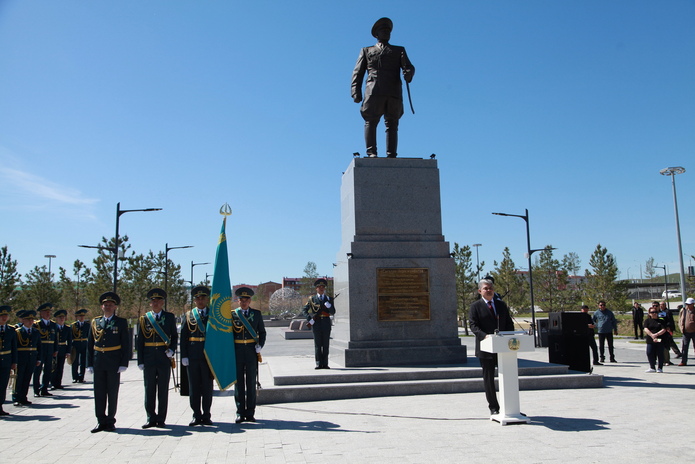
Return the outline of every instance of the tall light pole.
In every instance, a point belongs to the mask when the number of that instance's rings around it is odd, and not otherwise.
[[[51,262],[52,258],[56,258],[57,257],[56,255],[48,254],[46,255],[44,255],[44,257],[49,259],[48,273],[51,280],[52,282],[51,271]]]
[[[491,213],[494,215],[506,216],[522,218],[526,224],[527,246],[527,252],[529,276],[530,299],[531,303],[532,326],[533,330],[535,347],[539,346],[537,334],[537,330],[535,320],[535,309],[533,285],[532,268],[531,256],[533,252],[538,250],[531,250],[530,239],[530,233],[528,209],[525,209],[525,215],[520,215],[504,213]]]
[[[479,259],[478,248],[483,245],[479,243],[474,244],[472,246],[476,248],[476,256],[477,268],[476,266],[477,274],[477,280],[479,283],[480,279],[480,274]]]
[[[117,272],[118,262],[119,240],[119,226],[120,216],[126,213],[133,212],[144,212],[159,211],[163,208],[132,209],[134,210],[120,210],[120,203],[121,202],[117,203],[116,220],[115,243],[114,247],[116,251],[114,254],[114,260],[113,283],[113,292],[116,293],[117,291]]]
[[[190,248],[194,246],[169,247],[167,242],[165,245],[165,260],[164,283],[164,290],[168,297],[168,294],[168,254],[169,250]],[[168,298],[166,298],[165,301],[164,310],[167,310],[167,304]]]
[[[664,285],[665,291],[664,291],[667,307],[668,308],[670,309],[669,301],[668,296],[668,284],[667,269],[666,265],[660,266],[656,266],[656,265],[653,267],[663,269],[664,273]]]
[[[685,301],[686,295],[686,285],[681,238],[677,201],[675,181],[675,175],[685,173],[685,168],[678,166],[674,167],[670,167],[660,170],[660,174],[665,175],[671,175],[675,217],[677,240],[680,270],[680,288],[683,302]]]
[[[194,277],[193,279],[194,273],[193,275],[194,268],[195,266],[211,264],[212,263],[207,262],[203,263],[194,263],[192,260],[191,263],[191,281],[190,279],[191,285],[191,289],[193,288],[194,284]],[[191,304],[193,304],[192,295],[191,293]]]

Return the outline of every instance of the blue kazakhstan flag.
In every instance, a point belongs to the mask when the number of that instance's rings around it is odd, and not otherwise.
[[[227,203],[219,211],[224,217],[217,248],[210,303],[210,314],[208,320],[206,332],[205,351],[206,356],[219,388],[223,391],[228,389],[236,383],[236,363],[235,356],[231,306],[232,300],[232,290],[230,282],[227,246],[225,229],[226,225],[226,216],[231,215],[231,209]]]

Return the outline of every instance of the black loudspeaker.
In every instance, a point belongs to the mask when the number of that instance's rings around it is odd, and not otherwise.
[[[549,353],[549,362],[559,364],[568,365],[570,369],[583,372],[590,372],[591,368],[589,346],[589,337],[586,314],[579,312],[567,313],[569,312],[555,312],[549,314],[549,333],[548,337],[549,343],[548,349]]]

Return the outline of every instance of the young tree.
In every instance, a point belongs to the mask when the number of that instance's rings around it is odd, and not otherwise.
[[[585,270],[585,275],[586,279],[582,289],[585,303],[591,306],[596,306],[599,300],[605,300],[608,308],[614,311],[621,311],[627,309],[627,286],[624,281],[618,281],[619,270],[615,259],[612,254],[608,253],[606,248],[598,244],[589,261],[592,270]]]
[[[18,308],[29,309],[35,309],[43,303],[50,302],[56,305],[60,304],[60,292],[53,283],[51,278],[52,274],[48,272],[46,265],[40,267],[36,266],[30,272],[25,275],[22,291],[17,298]]]
[[[3,246],[0,250],[0,304],[12,304],[14,299],[17,295],[21,276],[17,271],[17,261],[12,259],[7,246]]]
[[[491,275],[495,280],[495,290],[507,303],[509,307],[513,312],[517,312],[523,308],[530,308],[530,303],[528,293],[528,284],[525,278],[517,272],[517,268],[511,257],[509,248],[505,247],[503,254],[503,259],[499,264],[495,261],[493,262],[495,267]]]
[[[453,256],[455,264],[456,291],[457,299],[457,308],[459,316],[462,320],[466,335],[468,335],[468,311],[470,306],[477,298],[477,292],[476,271],[473,270],[472,255],[471,248],[467,245],[461,247],[455,242]]]
[[[657,272],[655,266],[655,261],[653,257],[651,257],[646,261],[645,270],[645,275],[648,279],[652,279],[656,276]]]
[[[301,279],[300,293],[302,296],[314,294],[314,282],[319,276],[317,269],[316,263],[310,261],[306,265],[303,272],[303,276]]]
[[[566,273],[562,271],[559,261],[553,258],[553,250],[551,245],[547,245],[540,254],[533,269],[534,279],[535,303],[539,305],[542,309],[548,312],[561,310],[561,303],[562,299],[560,293],[566,287],[567,279]]]
[[[73,264],[73,273],[75,280],[71,279],[64,268],[59,269],[59,285],[62,297],[62,300],[60,304],[63,309],[76,310],[88,305],[88,301],[84,292],[92,280],[91,269],[87,268],[83,262],[76,260]]]
[[[108,240],[103,236],[99,245],[105,249],[100,249],[99,248],[97,256],[93,261],[94,267],[92,272],[93,276],[93,284],[89,286],[86,292],[89,304],[98,306],[98,297],[103,293],[113,289],[113,268],[114,256],[112,251],[106,249],[107,248],[113,249],[115,245],[115,237]],[[119,256],[123,256],[119,260],[119,282],[124,270],[124,265],[126,265],[126,252],[132,247],[128,242],[128,235],[119,238]],[[120,287],[117,292],[120,294]]]
[[[571,252],[563,256],[562,263],[562,268],[567,271],[569,275],[576,275],[580,272],[581,268],[581,262],[577,253]]]

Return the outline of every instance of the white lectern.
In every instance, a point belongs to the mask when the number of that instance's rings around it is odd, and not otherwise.
[[[492,415],[490,419],[505,425],[512,423],[528,423],[529,419],[520,413],[517,352],[535,351],[533,336],[521,331],[509,331],[491,335],[480,342],[480,349],[487,352],[498,354],[498,381],[501,399],[501,409],[500,414]]]

